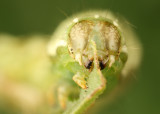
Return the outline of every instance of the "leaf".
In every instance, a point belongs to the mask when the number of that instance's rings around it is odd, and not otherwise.
[[[104,90],[106,86],[106,81],[102,74],[100,70],[95,67],[89,76],[88,81],[88,86],[89,88],[85,90],[81,89],[80,96],[78,100],[74,102],[70,102],[70,103],[67,109],[64,113],[65,114],[78,114],[84,112],[95,100]]]
[[[94,102],[99,95],[103,93],[103,92],[106,87],[106,80],[103,75],[99,68],[99,64],[97,54],[96,46],[95,42],[91,41],[94,54],[94,67],[91,73],[89,74],[87,82],[88,84],[88,88],[86,89],[81,89],[79,99],[77,101],[73,102],[70,103],[67,109],[64,113],[65,114],[78,114],[84,112],[93,102],[94,104]]]

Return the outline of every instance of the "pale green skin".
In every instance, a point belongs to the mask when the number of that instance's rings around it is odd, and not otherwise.
[[[124,69],[124,75],[123,73],[123,69],[128,57],[128,53],[125,49],[120,51],[120,54],[118,59],[114,62],[110,68],[107,66],[102,70],[100,70],[98,65],[97,54],[96,45],[92,44],[90,45],[93,45],[94,63],[94,67],[91,72],[82,65],[81,65],[75,60],[71,57],[69,52],[68,49],[68,39],[70,30],[75,23],[72,21],[76,18],[80,19],[79,20],[79,21],[84,20],[94,20],[94,19],[106,21],[111,23],[116,26],[121,36],[120,44],[120,48],[127,47],[126,45],[126,41],[128,41],[127,37],[131,38],[128,40],[130,41],[134,40],[138,46],[138,44],[135,37],[132,33],[130,28],[129,25],[125,24],[124,25],[124,21],[125,20],[121,21],[113,16],[111,12],[105,11],[90,11],[86,12],[83,12],[79,14],[73,16],[64,21],[57,29],[53,35],[52,38],[51,42],[49,44],[48,50],[51,57],[51,59],[53,63],[53,73],[56,78],[57,76],[57,84],[56,88],[63,87],[65,91],[66,89],[67,95],[63,95],[68,99],[66,103],[66,109],[64,110],[60,107],[58,101],[57,102],[57,107],[56,105],[58,111],[56,113],[60,113],[64,112],[66,114],[80,114],[86,110],[105,89],[109,91],[113,89],[118,83],[121,78],[123,78],[123,75],[127,76],[130,71],[130,70],[134,70],[138,65],[140,58],[134,60],[134,64],[132,64],[131,59],[128,59],[129,63],[127,63],[127,68]],[[85,75],[87,83],[88,88],[86,89],[81,89],[72,79],[72,77],[78,72]],[[62,45],[56,46],[54,45],[61,40],[66,41],[66,45]],[[98,19],[94,16],[98,14],[99,15]],[[57,94],[57,90],[55,90],[55,94]],[[130,51],[132,55],[132,51],[128,50],[129,51]],[[127,73],[125,69],[129,70],[127,71]],[[70,97],[67,96],[73,95]],[[122,75],[120,78],[120,74]],[[59,95],[54,95],[57,96]]]

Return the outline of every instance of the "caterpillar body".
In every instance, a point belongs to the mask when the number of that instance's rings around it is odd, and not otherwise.
[[[141,52],[142,48],[136,36],[130,26],[125,19],[119,18],[115,16],[112,12],[106,10],[104,11],[98,11],[90,11],[84,12],[74,15],[63,22],[59,26],[54,33],[50,42],[48,46],[48,52],[50,56],[53,63],[53,73],[56,78],[57,76],[55,95],[58,100],[56,105],[58,110],[67,114],[72,114],[81,113],[88,108],[103,91],[108,88],[113,88],[110,86],[115,86],[114,84],[128,77],[130,73],[136,71],[139,65],[141,58]],[[134,47],[138,48],[138,51],[131,48],[129,47]],[[113,84],[109,79],[114,80]],[[110,85],[107,83],[111,83]]]

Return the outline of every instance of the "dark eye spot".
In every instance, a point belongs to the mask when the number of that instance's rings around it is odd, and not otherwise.
[[[102,70],[104,69],[106,65],[101,61],[99,61],[99,65],[101,71]]]
[[[84,66],[88,69],[90,69],[92,66],[93,60],[89,60],[89,62]]]

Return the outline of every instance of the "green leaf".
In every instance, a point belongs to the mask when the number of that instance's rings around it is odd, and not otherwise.
[[[84,112],[95,100],[104,90],[106,86],[106,81],[102,74],[100,70],[95,67],[89,76],[88,81],[88,86],[89,88],[85,90],[83,89],[81,89],[80,96],[78,100],[74,102],[70,102],[70,103],[67,109],[64,113],[65,114],[78,114]]]

